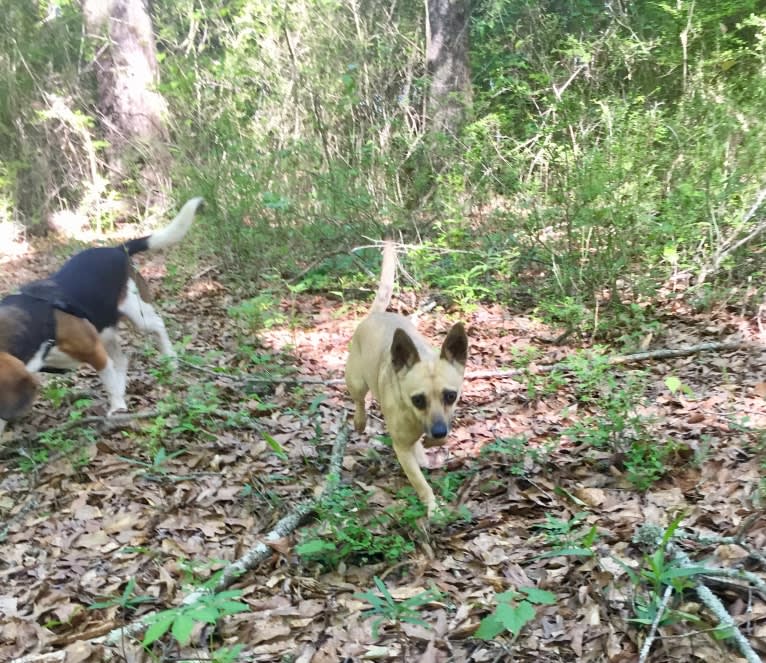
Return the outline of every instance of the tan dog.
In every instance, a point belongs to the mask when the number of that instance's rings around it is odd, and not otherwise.
[[[396,255],[393,243],[386,241],[384,247],[381,276],[377,294],[369,313],[357,328],[352,338],[345,373],[346,384],[355,405],[354,424],[357,432],[363,433],[366,425],[365,397],[370,390],[379,404],[398,459],[407,477],[432,517],[436,506],[435,497],[420,468],[425,459],[421,437],[425,436],[424,443],[427,448],[445,444],[456,402],[460,395],[467,355],[468,339],[463,325],[459,322],[451,328],[438,353],[419,335],[411,321],[404,316],[386,312],[392,294],[396,268]]]

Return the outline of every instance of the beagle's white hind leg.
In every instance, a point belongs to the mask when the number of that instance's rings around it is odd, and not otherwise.
[[[176,353],[168,336],[164,323],[162,319],[151,304],[142,300],[134,279],[128,279],[127,296],[119,307],[120,312],[128,318],[139,331],[152,333],[157,337],[162,354],[169,357],[176,358]]]
[[[122,350],[118,333],[116,329],[111,327],[103,329],[100,335],[103,344],[109,358],[107,365],[100,373],[102,381],[109,393],[110,401],[108,416],[120,410],[127,410],[125,399],[127,383],[127,376],[128,360]]]

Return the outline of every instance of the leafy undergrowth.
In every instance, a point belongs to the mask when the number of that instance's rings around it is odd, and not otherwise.
[[[365,436],[350,435],[339,487],[307,526],[273,543],[269,559],[236,581],[230,591],[184,607],[181,600],[261,540],[281,517],[324,486],[331,447],[351,415],[341,379],[347,343],[364,307],[304,294],[280,303],[226,286],[213,267],[181,280],[156,256],[143,264],[171,332],[185,354],[175,373],[149,352],[146,340],[125,332],[132,351],[128,390],[130,411],[152,413],[112,429],[90,420],[103,414],[103,391],[91,372],[46,382],[43,399],[3,438],[0,494],[0,661],[38,652],[67,652],[67,661],[175,660],[336,662],[368,659],[418,661],[635,661],[653,620],[660,627],[648,661],[739,661],[733,641],[692,591],[693,582],[709,567],[724,566],[734,574],[706,579],[755,651],[766,655],[766,597],[741,571],[766,579],[764,558],[746,552],[766,549],[764,411],[766,354],[752,322],[724,311],[702,314],[669,305],[652,348],[737,339],[754,341],[748,348],[610,368],[600,351],[543,343],[559,332],[499,306],[480,306],[465,317],[471,340],[469,372],[538,367],[565,362],[565,368],[550,373],[468,379],[448,447],[429,451],[430,479],[445,506],[429,526],[386,441],[376,409]],[[150,612],[156,615],[147,631],[106,648],[93,640]],[[0,284],[7,291],[16,278],[40,275],[52,267],[43,250]],[[442,311],[421,316],[420,330],[437,340],[456,316]],[[691,568],[663,546],[662,533],[691,560]]]

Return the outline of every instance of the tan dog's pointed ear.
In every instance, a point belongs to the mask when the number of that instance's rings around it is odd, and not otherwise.
[[[38,382],[26,369],[25,365],[15,357],[7,353],[0,353],[0,418],[8,421],[20,416],[31,406],[37,393]]]
[[[456,323],[450,330],[442,345],[440,357],[445,360],[451,363],[456,363],[465,366],[467,360],[468,340],[463,323]]]
[[[420,357],[418,351],[409,335],[402,328],[397,328],[394,333],[391,348],[391,355],[393,368],[397,372],[404,368],[410,368],[420,361]]]

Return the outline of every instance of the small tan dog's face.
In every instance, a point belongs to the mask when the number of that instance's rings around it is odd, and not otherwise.
[[[421,359],[414,343],[408,334],[400,327],[395,331],[391,347],[392,366],[398,378],[398,388],[402,394],[401,407],[409,409],[409,418],[420,421],[420,433],[425,434],[424,447],[441,446],[446,440],[457,401],[460,395],[467,353],[467,338],[462,324],[457,323],[450,331],[444,342],[440,355],[435,359]]]

